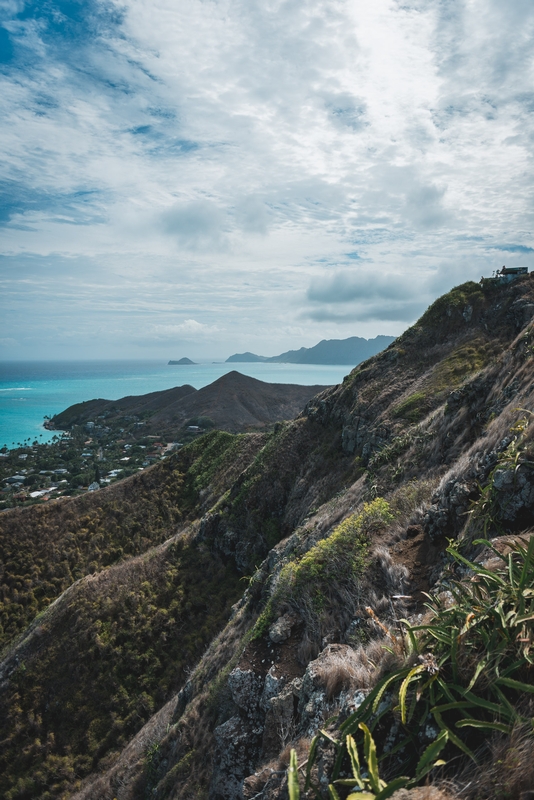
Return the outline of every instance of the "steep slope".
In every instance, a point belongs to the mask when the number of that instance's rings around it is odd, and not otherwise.
[[[313,733],[340,709],[347,715],[388,666],[379,639],[399,617],[419,614],[419,592],[435,585],[448,561],[444,554],[447,537],[462,537],[466,543],[485,529],[490,536],[534,527],[533,425],[528,424],[534,408],[534,282],[528,276],[503,288],[492,283],[464,284],[438,300],[415,325],[385,351],[357,368],[343,382],[312,399],[298,420],[278,425],[269,436],[210,433],[169,460],[164,482],[182,516],[163,530],[155,550],[77,583],[46,612],[42,631],[38,619],[19,641],[10,641],[1,670],[0,701],[17,724],[1,732],[8,746],[1,787],[6,797],[145,798],[279,798],[290,742],[304,759]],[[80,692],[90,693],[98,681],[98,700],[90,707],[96,733],[89,744],[68,679],[53,682],[67,647],[69,671],[80,671]],[[188,625],[190,577],[199,583],[207,575],[209,600]],[[2,515],[11,543],[20,523],[39,532],[41,522],[29,508],[27,516]],[[27,549],[21,556],[24,580],[13,582],[7,616],[18,614],[18,593],[32,574]],[[239,574],[251,577],[228,622],[200,659],[201,649],[228,616],[228,604],[239,595]],[[78,632],[89,630],[91,653],[104,653],[100,672],[81,667],[87,643]],[[71,726],[63,727],[59,708],[73,713]],[[137,732],[119,756],[118,751],[137,725]],[[200,629],[196,650],[187,638]],[[123,621],[132,601],[132,626]],[[185,681],[184,669],[198,662]],[[109,724],[115,714],[125,726]],[[187,651],[186,665],[180,653],[181,642]],[[173,617],[167,630],[165,610]],[[218,603],[222,615],[211,618]],[[121,685],[130,699],[122,702]]]
[[[264,444],[262,436],[236,437],[214,431],[199,449],[197,443],[150,469],[95,494],[87,494],[74,499],[62,499],[43,506],[4,512],[0,518],[0,587],[2,592],[0,645],[8,642],[24,630],[27,624],[76,580],[146,551],[163,542],[197,517],[211,497],[206,485],[209,475],[212,489],[217,495],[227,489]],[[212,475],[217,470],[216,481]]]
[[[265,442],[260,435],[235,437],[216,431],[168,461],[93,496],[60,501],[46,507],[9,512],[2,515],[2,615],[5,646],[0,672],[0,717],[4,722],[0,755],[0,792],[6,797],[63,796],[69,787],[129,738],[184,682],[187,673],[229,614],[231,605],[241,594],[240,576],[233,564],[191,542],[190,522],[231,484]],[[17,636],[34,617],[29,629]]]

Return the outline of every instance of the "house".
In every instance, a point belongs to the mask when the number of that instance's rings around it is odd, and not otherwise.
[[[25,479],[25,475],[21,475],[19,474],[3,479],[9,484],[23,484],[23,483]]]
[[[502,269],[495,272],[493,277],[497,279],[499,283],[507,283],[522,275],[528,274],[528,267],[509,267],[503,266]]]

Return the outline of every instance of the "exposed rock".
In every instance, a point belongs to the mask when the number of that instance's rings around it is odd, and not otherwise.
[[[521,466],[517,468],[505,468],[496,470],[493,477],[493,488],[496,494],[496,499],[500,507],[500,517],[504,523],[508,523],[515,527],[517,523],[528,523],[532,516],[532,510],[534,506],[534,470],[526,466]]]
[[[294,614],[287,613],[277,619],[275,623],[272,624],[269,630],[269,637],[273,643],[281,643],[290,637],[292,628],[298,620]]]
[[[296,731],[296,701],[298,697],[298,689],[301,683],[300,679],[296,679],[298,684],[294,681],[286,687],[276,696],[271,698],[268,711],[265,720],[265,726],[262,747],[263,758],[270,759],[277,755],[280,751],[294,735]]]
[[[287,679],[284,675],[276,676],[276,666],[272,665],[265,677],[264,687],[261,700],[261,705],[264,710],[268,710],[270,706],[270,700],[280,694],[287,682]]]
[[[161,756],[154,760],[155,779],[166,773],[153,797],[204,797],[211,773],[210,800],[251,800],[261,792],[262,800],[288,800],[285,775],[288,747],[296,747],[301,764],[311,738],[329,717],[340,712],[342,718],[360,706],[377,676],[374,660],[344,644],[329,644],[308,666],[303,677],[296,677],[322,641],[362,641],[360,631],[367,622],[359,605],[365,594],[370,606],[389,614],[393,594],[412,593],[414,617],[421,621],[419,594],[437,581],[443,569],[442,546],[446,537],[460,534],[482,486],[504,526],[516,531],[531,526],[534,506],[534,471],[522,464],[517,471],[499,463],[514,434],[510,429],[519,408],[532,408],[532,327],[517,337],[518,330],[534,309],[534,281],[530,279],[495,292],[469,283],[454,297],[437,301],[421,321],[400,337],[394,348],[358,368],[339,385],[309,402],[305,412],[293,423],[273,429],[273,437],[259,437],[246,462],[230,448],[223,462],[217,460],[211,477],[211,451],[185,449],[171,458],[178,477],[162,497],[162,509],[173,492],[179,495],[182,478],[190,488],[202,483],[198,502],[188,490],[183,504],[192,521],[186,544],[222,555],[221,562],[247,574],[263,559],[234,611],[232,620],[176,697],[176,715],[167,733],[138,739],[138,780],[146,774],[146,742],[161,744]],[[358,513],[362,502],[374,496],[392,497],[409,507],[418,492],[417,510],[395,520],[381,541],[370,541],[372,557],[352,609],[352,596],[330,604],[314,641],[313,621],[283,615],[271,626],[268,637],[250,638],[250,627],[264,609],[284,559],[300,557],[350,513]],[[326,797],[335,749],[325,742],[317,750],[317,778]],[[394,794],[395,800],[446,800],[447,794],[431,786]],[[115,797],[131,800],[136,789],[132,779],[129,790],[111,783],[107,794],[88,789],[87,797]],[[218,680],[243,642],[249,650],[221,690]],[[32,634],[34,658],[45,652],[41,639]],[[426,506],[429,490],[443,477],[429,510]],[[413,414],[402,412],[404,402],[419,397]],[[395,536],[409,566],[398,565]],[[393,743],[398,731],[391,725],[386,743]],[[442,587],[441,600],[453,602],[452,594]],[[367,476],[362,468],[378,450]],[[456,358],[468,346],[474,358]],[[175,522],[161,532],[174,537]],[[438,732],[429,726],[424,734],[430,740]],[[33,741],[32,720],[24,741]],[[18,523],[29,510],[16,510]],[[79,508],[82,500],[74,500],[67,508]],[[197,455],[202,461],[190,471]]]
[[[209,795],[210,800],[241,800],[243,779],[254,771],[254,764],[258,749],[261,731],[254,732],[240,717],[234,716],[215,729],[214,734],[216,743],[215,764]]]
[[[465,473],[459,476],[454,476],[444,482],[433,499],[434,503],[427,511],[424,518],[424,529],[432,540],[444,535],[456,535],[465,524],[465,516],[469,509],[470,501],[476,499],[478,492],[478,484],[475,476],[480,476],[487,471],[487,466],[482,466],[478,472],[471,468]]]
[[[251,670],[243,670],[237,667],[230,674],[228,678],[228,685],[233,699],[235,703],[249,721],[256,722],[260,714],[260,705],[264,683],[262,677]]]
[[[339,644],[330,644],[321,652],[317,658],[309,664],[303,677],[299,698],[298,711],[300,719],[300,732],[306,736],[313,736],[330,714],[331,708],[326,686],[327,678],[340,690],[353,682],[357,676],[354,650],[347,645]],[[361,703],[365,695],[359,691],[359,687],[355,687],[352,691],[346,692],[343,698],[337,697],[337,705],[348,706],[353,710]]]

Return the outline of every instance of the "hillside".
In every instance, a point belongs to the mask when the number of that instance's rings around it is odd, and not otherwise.
[[[208,421],[208,426],[232,432],[239,432],[261,428],[278,421],[291,419],[298,414],[309,399],[326,387],[285,384],[270,384],[232,371],[222,376],[212,383],[198,390],[188,385],[138,396],[129,396],[115,401],[103,400],[93,400],[74,405],[52,418],[48,426],[53,429],[68,429],[73,425],[82,425],[99,417],[105,419],[107,425],[113,422],[123,423],[134,418],[143,422],[143,434],[151,433],[173,435],[191,421],[201,418]]]
[[[289,363],[300,364],[323,364],[355,366],[383,350],[394,341],[394,337],[386,336],[378,336],[373,339],[367,339],[359,337],[352,337],[342,340],[323,340],[316,345],[310,348],[303,347],[298,350],[291,350],[277,356],[269,357],[259,356],[249,352],[231,355],[226,361],[231,363],[258,362]]]
[[[287,798],[289,754],[293,747],[299,768],[289,779],[299,780],[301,797],[335,797],[327,786],[358,772],[349,732],[364,761],[362,784],[374,780],[371,797],[389,780],[392,788],[447,779],[431,800],[502,797],[520,800],[533,785],[532,682],[534,547],[529,544],[534,527],[534,280],[528,275],[502,287],[491,281],[463,284],[437,300],[420,320],[384,351],[358,366],[339,384],[312,397],[298,417],[267,432],[235,435],[213,430],[159,464],[94,495],[3,513],[0,517],[3,653],[0,668],[0,792],[4,797],[94,800]],[[375,769],[368,737],[359,723],[370,729],[381,760]],[[351,789],[337,782],[335,791],[344,800]],[[203,389],[176,400],[191,403]],[[424,608],[429,591],[437,613]],[[402,800],[422,800],[413,788]],[[429,632],[417,629],[424,617]],[[483,536],[492,546],[475,543]]]

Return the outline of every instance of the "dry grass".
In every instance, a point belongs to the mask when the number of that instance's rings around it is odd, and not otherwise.
[[[389,594],[403,594],[406,588],[409,576],[409,571],[404,565],[393,562],[389,551],[385,546],[380,546],[375,549],[374,554],[381,569],[383,574],[387,590]]]
[[[458,776],[456,783],[459,797],[465,800],[531,800],[534,787],[534,742],[530,726],[515,727],[510,737],[499,736],[490,741],[486,751],[490,755],[483,760],[478,768],[473,770],[472,764],[466,767],[464,773]]]
[[[330,653],[324,666],[320,667],[317,674],[324,686],[327,698],[329,702],[343,692],[351,692],[361,689],[370,689],[385,672],[403,662],[403,654],[395,655],[384,647],[384,638],[371,640],[368,644],[359,646],[355,649],[348,649],[342,652],[336,651]]]

